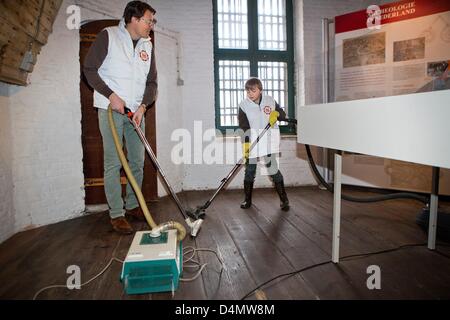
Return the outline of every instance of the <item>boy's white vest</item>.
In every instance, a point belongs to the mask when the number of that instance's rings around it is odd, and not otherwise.
[[[125,23],[122,18],[118,26],[110,27],[106,28],[108,35],[108,53],[103,63],[98,71],[99,75],[112,91],[125,101],[126,107],[135,112],[141,104],[146,86],[147,76],[150,69],[151,61],[152,45],[149,38],[141,38],[134,49],[132,39],[129,33],[125,28]],[[109,99],[98,92],[94,90],[94,106],[103,109],[107,109],[109,104]]]
[[[246,115],[251,129],[250,142],[253,143],[269,122],[270,113],[275,110],[275,100],[270,96],[262,95],[261,102],[259,105],[248,98],[244,99],[239,106]],[[261,157],[266,155],[279,153],[280,135],[279,126],[276,124],[267,131],[250,153],[249,157],[252,158]]]

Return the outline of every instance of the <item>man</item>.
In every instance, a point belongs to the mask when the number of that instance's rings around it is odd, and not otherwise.
[[[142,211],[139,206],[136,196],[129,183],[126,188],[125,211],[120,180],[120,174],[121,164],[114,143],[108,121],[107,109],[110,104],[113,111],[113,117],[120,139],[125,139],[129,164],[132,172],[140,187],[142,184],[145,149],[133,127],[124,114],[124,107],[129,108],[134,114],[132,119],[145,131],[144,117],[147,107],[152,105],[156,98],[157,88],[157,75],[154,52],[149,34],[156,21],[154,17],[156,12],[149,4],[139,1],[133,1],[128,3],[124,11],[123,17],[118,26],[107,28],[100,33],[88,52],[84,65],[84,73],[89,83],[94,89],[94,105],[98,110],[99,125],[103,142],[104,166],[104,185],[107,201],[110,209],[109,213],[113,229],[122,234],[130,234],[134,232],[124,215],[128,215],[141,220],[145,219]]]

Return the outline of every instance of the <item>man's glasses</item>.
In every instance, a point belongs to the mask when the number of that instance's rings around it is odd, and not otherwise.
[[[143,21],[147,24],[150,25],[156,25],[157,21],[156,19],[150,20],[142,18],[139,19]]]

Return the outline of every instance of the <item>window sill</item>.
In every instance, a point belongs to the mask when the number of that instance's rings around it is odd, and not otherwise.
[[[229,140],[233,140],[240,139],[240,136],[236,135],[216,135],[216,139],[225,140],[223,141]],[[297,139],[297,134],[291,133],[281,133],[280,136],[281,140],[284,140]]]

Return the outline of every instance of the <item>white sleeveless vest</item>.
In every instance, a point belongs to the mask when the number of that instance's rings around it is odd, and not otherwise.
[[[150,70],[151,61],[152,45],[149,38],[141,38],[134,49],[132,39],[126,28],[124,20],[122,19],[118,26],[110,27],[106,28],[108,35],[108,53],[103,63],[98,71],[99,75],[112,91],[125,101],[126,106],[134,113],[142,102],[146,86],[147,76]],[[94,106],[103,109],[107,109],[109,104],[109,99],[98,92],[94,90]]]
[[[270,113],[275,110],[275,100],[270,96],[262,95],[261,102],[259,105],[248,98],[244,99],[239,106],[246,115],[250,125],[251,129],[250,142],[253,143],[269,122]],[[279,153],[280,135],[278,124],[276,123],[273,127],[269,129],[256,146],[251,150],[249,157],[252,158],[261,157],[266,155]]]

